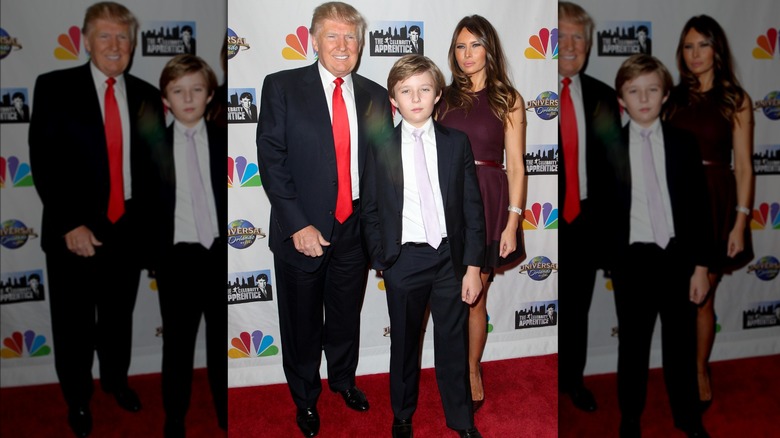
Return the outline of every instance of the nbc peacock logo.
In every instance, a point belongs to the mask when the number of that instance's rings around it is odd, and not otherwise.
[[[558,209],[554,208],[551,203],[547,202],[543,204],[535,203],[530,208],[524,211],[524,220],[522,225],[524,230],[536,230],[541,228],[546,230],[558,228]]]
[[[26,357],[39,357],[51,354],[51,348],[46,343],[46,337],[38,334],[31,330],[26,330],[23,335],[21,332],[13,332],[11,336],[3,340],[3,347],[0,351],[0,358],[5,359],[16,359]]]
[[[11,156],[6,159],[5,157],[0,157],[0,188],[5,188],[8,183],[8,187],[29,187],[33,186],[33,181],[30,166],[28,163],[21,162],[16,156]]]
[[[279,348],[274,344],[274,338],[269,335],[265,335],[261,330],[255,330],[251,335],[247,332],[242,332],[238,337],[234,337],[231,341],[232,348],[228,349],[228,357],[232,359],[238,359],[273,356],[279,354]]]
[[[778,41],[778,33],[777,29],[771,28],[767,30],[766,34],[759,35],[756,40],[757,47],[753,47],[752,54],[755,59],[772,59],[774,56]]]
[[[558,29],[554,28],[550,30],[546,28],[541,28],[538,33],[529,37],[529,43],[530,47],[525,48],[524,54],[527,59],[546,59],[549,51],[551,48],[551,59],[555,60],[558,59]]]
[[[760,230],[768,228],[776,230],[780,230],[780,203],[776,202],[770,203],[761,203],[759,207],[753,211],[750,225],[752,230]]]
[[[261,187],[262,184],[258,169],[258,165],[253,162],[249,162],[245,156],[239,156],[234,159],[233,157],[228,157],[228,188],[241,187]]]
[[[282,55],[284,59],[291,60],[307,60],[308,56],[309,36],[309,30],[304,26],[299,26],[294,33],[288,34],[285,39],[286,45],[282,50]],[[312,49],[315,59],[317,59],[317,53]]]
[[[59,46],[55,48],[54,53],[55,58],[61,60],[77,60],[79,56],[81,32],[77,26],[71,26],[66,33],[60,34],[57,39]]]

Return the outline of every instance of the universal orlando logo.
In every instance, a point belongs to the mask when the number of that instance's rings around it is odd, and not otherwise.
[[[559,112],[559,98],[556,92],[550,91],[544,91],[538,95],[536,99],[530,100],[527,102],[526,111],[534,111],[538,117],[544,120],[550,120],[556,118]]]

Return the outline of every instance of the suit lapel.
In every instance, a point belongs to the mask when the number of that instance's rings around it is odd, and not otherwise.
[[[450,173],[453,166],[451,163],[455,154],[448,133],[444,130],[435,122],[433,124],[435,130],[439,180],[440,188],[443,200],[443,206],[447,205],[449,191],[448,190],[450,179]]]

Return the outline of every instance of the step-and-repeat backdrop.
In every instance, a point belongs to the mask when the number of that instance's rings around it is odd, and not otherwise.
[[[526,101],[528,118],[526,159],[528,175],[526,213],[523,223],[526,257],[497,277],[488,297],[489,332],[484,361],[557,353],[557,326],[544,313],[548,303],[557,306],[557,3],[543,0],[496,0],[480,2],[457,0],[375,2],[370,0],[355,0],[351,2],[364,16],[369,24],[358,73],[384,85],[392,64],[411,48],[408,34],[411,26],[419,26],[425,55],[433,59],[450,80],[447,54],[453,30],[460,19],[470,14],[484,15],[497,29],[509,62],[513,82]],[[229,386],[244,386],[284,381],[276,299],[260,300],[255,281],[263,273],[273,286],[276,272],[266,238],[270,207],[257,171],[256,117],[247,116],[241,108],[242,99],[258,104],[264,77],[273,72],[310,65],[317,59],[308,32],[313,9],[322,2],[315,0],[275,3],[246,0],[230,0],[228,15],[229,53],[229,103],[236,110],[229,112],[229,164],[228,171],[230,236],[228,282]],[[373,270],[369,275],[362,315],[359,374],[387,372],[389,365],[389,324],[383,283]],[[432,320],[425,335],[423,367],[433,366]],[[322,376],[327,376],[323,359]]]
[[[40,247],[41,204],[33,184],[35,176],[30,170],[27,137],[36,77],[41,73],[82,65],[89,60],[80,30],[86,9],[96,1],[78,0],[63,2],[51,0],[3,1],[0,6],[0,194],[0,315],[0,358],[2,387],[56,382],[49,308],[47,272],[44,255]],[[226,22],[226,1],[134,0],[125,3],[140,21],[137,47],[129,72],[156,86],[163,66],[172,56],[183,51],[180,33],[185,26],[191,27],[196,53],[212,66],[220,82],[224,79],[219,56],[225,36]],[[134,319],[132,374],[159,372],[161,367],[160,315],[154,279],[144,277],[140,286]],[[196,366],[205,366],[205,344],[202,331],[198,339]],[[111,285],[106,285],[106,293],[111,293]],[[94,375],[99,375],[95,364]]]
[[[738,77],[753,101],[755,124],[754,150],[755,192],[751,224],[755,257],[747,266],[731,275],[726,275],[717,290],[715,303],[716,321],[716,337],[711,359],[720,360],[780,353],[780,281],[777,277],[780,267],[780,104],[780,45],[777,38],[780,28],[780,2],[773,0],[753,0],[746,2],[718,1],[674,1],[576,0],[595,20],[594,40],[585,72],[614,87],[615,74],[626,57],[639,50],[637,35],[640,26],[647,27],[650,51],[667,66],[677,83],[679,78],[675,55],[679,37],[687,20],[695,15],[706,14],[718,21],[728,37]],[[615,371],[617,352],[616,320],[611,283],[608,278],[598,277],[590,314],[589,351],[586,374],[595,374]],[[659,367],[661,363],[660,340],[660,321],[657,321],[650,366]],[[664,276],[664,261],[660,259],[656,265],[647,267],[650,274]],[[609,223],[594,232],[609,232]]]

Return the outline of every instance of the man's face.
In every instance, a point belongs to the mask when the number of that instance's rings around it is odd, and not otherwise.
[[[547,314],[551,317],[552,317],[554,312],[554,308],[550,307],[548,307],[547,310]]]
[[[251,99],[247,98],[249,97],[245,97],[241,99],[241,103],[244,108],[249,109],[251,104]]]
[[[637,37],[640,43],[644,43],[646,41],[647,37],[647,35],[645,31],[644,30],[637,32]]]
[[[181,37],[182,41],[186,42],[184,43],[186,44],[190,42],[191,38],[191,32],[186,30],[182,32]]]
[[[23,101],[21,98],[17,97],[15,98],[13,98],[13,103],[16,108],[21,109],[23,106]]]
[[[260,288],[265,288],[266,284],[267,284],[267,280],[264,278],[259,278],[258,280],[258,284]]]
[[[558,37],[559,47],[558,70],[560,75],[566,77],[570,77],[574,76],[580,72],[587,58],[589,48],[586,39],[585,29],[584,25],[567,20],[559,20],[559,32]]]
[[[131,35],[128,25],[102,19],[97,19],[91,24],[85,43],[85,47],[89,53],[94,64],[102,73],[110,77],[114,77],[122,74],[129,64],[133,48]]]
[[[419,38],[419,32],[415,30],[413,31],[411,31],[409,35],[412,42],[417,42]]]
[[[314,50],[318,52],[319,60],[324,67],[332,74],[337,77],[342,77],[348,75],[355,67],[359,59],[359,48],[358,35],[356,26],[332,20],[324,20],[312,42]]]

